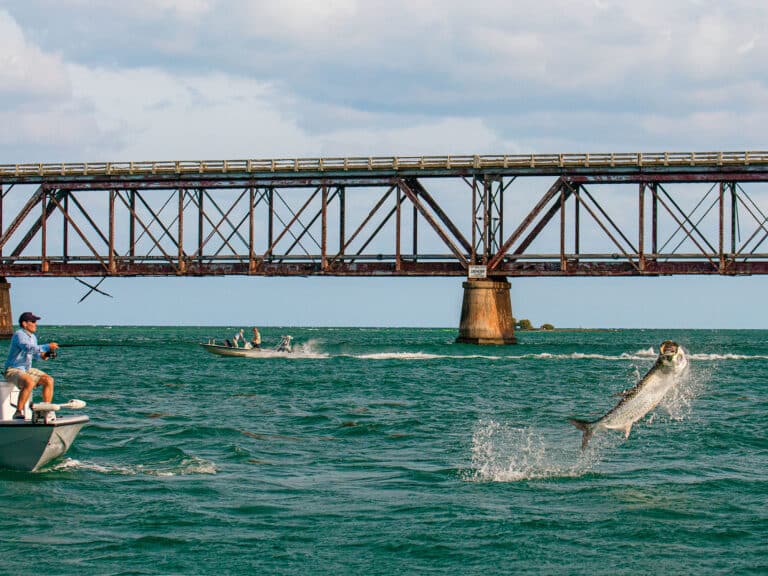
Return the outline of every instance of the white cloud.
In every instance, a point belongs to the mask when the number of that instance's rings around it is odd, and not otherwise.
[[[72,65],[69,70],[75,86],[74,98],[89,102],[98,131],[115,135],[110,158],[98,157],[93,160],[156,159],[205,159],[259,157],[289,157],[331,155],[356,155],[490,152],[509,148],[481,118],[408,117],[404,119],[394,115],[362,114],[350,109],[313,106],[311,113],[328,116],[354,118],[338,127],[332,122],[321,131],[307,132],[298,125],[297,112],[304,104],[275,86],[250,79],[216,74],[209,76],[174,76],[158,70],[142,69],[116,71],[96,70]]]
[[[23,31],[12,17],[5,10],[0,10],[0,98],[4,94],[12,93],[30,96],[50,96],[69,91],[69,81],[62,67],[62,58],[56,54],[45,53],[38,47],[27,40]]]
[[[144,10],[151,11],[154,7],[158,7],[163,10],[168,10],[173,12],[183,18],[198,17],[206,14],[212,11],[216,3],[215,0],[144,0],[135,4],[144,4]]]
[[[102,13],[115,13],[130,14],[134,17],[146,20],[153,20],[165,17],[169,13],[183,19],[197,18],[213,11],[221,0],[136,0],[124,3],[116,3],[109,0],[56,0],[57,4],[69,10],[75,10],[79,9],[90,12],[98,11]]]
[[[243,21],[244,26],[257,35],[288,37],[303,44],[327,39],[335,30],[344,29],[358,21],[358,16],[365,11],[358,0],[329,0],[322,2],[311,0],[283,0],[279,2],[246,2],[241,5],[246,17]]]
[[[37,46],[7,12],[0,12],[0,46],[7,65],[0,68],[0,98],[5,99],[0,118],[7,127],[0,143],[56,144],[70,158],[180,158],[349,154],[640,149],[691,147],[719,140],[757,142],[768,90],[758,57],[762,38],[755,27],[761,10],[747,19],[742,3],[717,12],[697,4],[671,4],[655,0],[641,6],[611,1],[587,2],[552,1],[543,11],[540,2],[485,2],[479,6],[429,0],[381,2],[218,2],[214,0],[144,0],[119,7],[100,0],[69,0],[65,4],[74,19],[81,9],[114,17],[115,11],[157,23],[170,14],[179,20],[166,25],[168,34],[142,38],[143,28],[136,27],[135,46],[200,57],[200,67],[173,66],[170,61],[123,65],[117,50],[109,66],[69,62],[55,48]],[[50,101],[43,107],[27,105],[22,97],[42,92]],[[10,99],[11,90],[20,91],[22,99]],[[110,45],[98,46],[109,59]]]

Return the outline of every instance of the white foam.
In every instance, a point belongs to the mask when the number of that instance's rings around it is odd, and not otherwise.
[[[644,360],[646,357],[624,353],[617,356],[577,352],[566,354],[558,354],[546,353],[515,355],[460,354],[454,355],[423,353],[425,352],[386,352],[382,353],[358,354],[347,355],[355,358],[367,360],[423,360],[446,359],[476,359],[499,360],[582,360],[595,359],[611,361],[636,360]]]
[[[575,352],[560,354],[545,352],[530,354],[436,354],[418,351],[412,352],[401,351],[355,354],[340,354],[335,357],[350,357],[365,360],[400,360],[423,361],[442,359],[471,360],[475,359],[496,360],[602,360],[611,362],[632,361],[644,362],[643,367],[647,361],[655,359],[658,355],[652,347],[631,352],[626,352],[616,355],[581,352]],[[768,355],[708,354],[688,354],[689,360],[704,361],[737,360],[768,360]],[[297,354],[295,348],[293,354],[284,356],[312,358],[327,358],[335,356],[325,353],[315,352],[311,347]]]
[[[129,467],[124,467],[108,465],[102,465],[95,463],[82,461],[70,458],[66,458],[49,468],[55,471],[70,470],[86,470],[106,474],[133,475],[137,474],[136,470]]]
[[[67,458],[51,467],[52,471],[73,470],[85,470],[104,474],[133,476],[142,474],[163,477],[182,476],[200,474],[217,474],[217,469],[214,463],[198,457],[189,457],[176,464],[172,464],[168,466],[135,465],[131,466],[107,465]]]
[[[452,358],[450,356],[430,354],[419,352],[389,352],[385,353],[377,353],[356,355],[355,357],[361,359],[388,360],[388,359],[403,360],[430,360],[442,358]]]
[[[478,422],[472,438],[472,470],[465,474],[465,480],[479,482],[512,482],[535,479],[563,477],[577,477],[587,473],[594,463],[593,459],[584,457],[578,448],[578,441],[575,437],[573,447],[565,447],[562,442],[550,441],[541,433],[529,428],[520,428],[508,426],[491,420]]]
[[[668,413],[669,417],[675,420],[682,420],[688,417],[691,413],[693,409],[693,401],[701,395],[710,379],[712,374],[712,368],[690,367],[686,374],[682,376],[677,384],[667,395],[659,405]]]
[[[311,339],[305,342],[294,344],[292,353],[289,356],[293,358],[301,358],[320,359],[329,358],[331,354],[320,352],[317,348],[319,344],[319,339]]]
[[[768,359],[768,355],[756,355],[752,356],[748,355],[730,354],[693,354],[688,356],[691,360],[713,361],[728,360],[764,360]]]
[[[653,347],[649,347],[649,348],[636,351],[633,355],[638,357],[647,358],[655,358],[657,355]]]

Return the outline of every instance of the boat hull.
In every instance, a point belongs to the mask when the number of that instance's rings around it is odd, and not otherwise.
[[[0,420],[0,468],[24,471],[35,471],[66,452],[84,425],[89,422],[88,416],[82,415],[60,417],[54,422],[48,424],[34,423],[28,420],[24,421]]]
[[[291,352],[283,351],[277,351],[273,349],[255,348],[239,348],[231,347],[215,344],[199,344],[209,352],[216,355],[232,357],[262,358],[288,356]]]

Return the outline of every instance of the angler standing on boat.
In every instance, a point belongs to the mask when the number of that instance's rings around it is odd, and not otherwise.
[[[42,397],[44,402],[52,402],[54,389],[54,379],[43,371],[32,367],[32,358],[41,358],[46,361],[49,357],[55,357],[55,352],[59,346],[54,341],[44,345],[39,345],[35,334],[39,317],[30,312],[23,312],[19,319],[20,328],[14,335],[10,343],[9,354],[5,366],[4,376],[7,381],[16,385],[20,390],[14,419],[24,419],[24,408],[36,386],[42,386]]]
[[[257,327],[253,327],[253,337],[251,341],[251,346],[254,348],[261,348],[261,336],[259,331]]]

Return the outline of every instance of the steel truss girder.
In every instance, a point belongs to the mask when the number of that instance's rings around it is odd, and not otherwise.
[[[5,227],[2,205],[15,185],[0,191],[0,276],[273,275],[323,275],[464,276],[470,265],[484,264],[490,276],[565,276],[703,274],[735,275],[768,273],[768,207],[752,200],[742,184],[768,181],[768,173],[730,170],[720,173],[561,174],[527,214],[514,215],[512,235],[504,238],[505,220],[512,218],[503,201],[516,177],[488,172],[457,176],[471,188],[471,211],[467,220],[450,215],[422,177],[382,175],[321,178],[230,179],[226,178],[71,182],[42,182]],[[604,184],[637,185],[636,239],[602,204],[594,191]],[[377,202],[354,223],[347,205],[349,194],[361,187],[383,189]],[[691,209],[682,207],[669,187],[679,183],[712,183],[706,195]],[[585,228],[601,234],[608,243],[601,253],[582,253],[580,236]],[[530,251],[545,231],[558,232],[560,246],[547,252]],[[107,192],[109,203],[105,217],[84,196],[85,192]],[[49,239],[56,219],[64,240],[57,247]],[[663,220],[673,228],[665,242],[658,224]],[[713,235],[701,223],[716,218],[718,230]],[[424,249],[425,230],[440,247]],[[743,239],[740,235],[744,220],[749,226]],[[72,238],[83,244],[78,250],[71,246]]]

